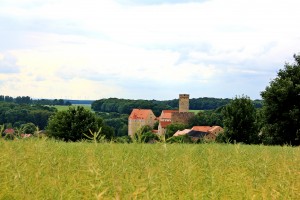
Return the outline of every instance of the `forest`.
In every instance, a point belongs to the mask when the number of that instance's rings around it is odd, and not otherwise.
[[[159,116],[162,110],[178,109],[178,99],[168,100],[163,101],[153,100],[133,100],[127,99],[110,98],[104,99],[97,100],[92,103],[92,110],[100,112],[114,112],[122,114],[130,114],[133,108],[150,109],[153,111],[156,116]],[[214,98],[205,97],[201,98],[191,98],[189,102],[190,106],[190,110],[212,110],[217,109],[224,106],[228,104],[232,99],[224,98],[226,99],[218,98]],[[262,108],[262,100],[254,100],[253,103],[256,108]]]

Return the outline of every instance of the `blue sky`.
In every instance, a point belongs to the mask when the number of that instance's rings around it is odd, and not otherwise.
[[[140,0],[87,0],[83,1],[61,0],[0,0],[0,94],[13,96],[26,95],[37,98],[98,99],[112,97],[136,99],[176,99],[179,93],[189,93],[191,98],[204,97],[233,98],[237,95],[247,95],[253,99],[260,98],[260,94],[286,62],[293,62],[293,54],[300,52],[300,29],[297,25],[300,19],[297,1],[291,0],[226,0],[164,0]]]

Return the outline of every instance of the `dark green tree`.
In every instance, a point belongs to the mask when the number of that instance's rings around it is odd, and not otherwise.
[[[189,127],[198,126],[213,126],[217,125],[223,127],[223,115],[221,112],[222,108],[218,108],[220,109],[212,110],[204,110],[199,112],[195,115],[189,120]]]
[[[108,139],[112,138],[113,134],[113,130],[112,130],[104,125],[102,119],[97,117],[95,114],[81,106],[75,107],[69,107],[69,109],[65,111],[59,111],[54,115],[50,117],[47,128],[47,133],[52,137],[66,141],[77,141],[85,138],[84,133],[89,133],[89,131],[96,132],[98,131],[100,127],[103,127],[101,134],[104,135]]]
[[[262,138],[264,143],[269,144],[286,144],[298,145],[300,136],[300,55],[294,55],[295,63],[291,64],[287,63],[285,64],[284,69],[280,69],[278,73],[276,78],[270,82],[270,85],[266,87],[265,91],[262,92],[261,95],[264,101],[263,112],[263,116],[265,124],[263,130]]]
[[[34,133],[37,129],[38,128],[34,125],[36,124],[31,123],[28,123],[21,125],[21,129],[22,133],[29,134],[34,134]]]
[[[172,137],[179,129],[181,131],[187,128],[189,126],[184,124],[178,123],[171,123],[173,124],[169,124],[166,128],[165,137],[168,138]]]
[[[248,144],[257,143],[259,142],[258,137],[258,131],[256,123],[256,111],[252,101],[246,95],[241,97],[236,97],[223,109],[224,121],[224,134],[225,138],[232,142],[242,142]]]

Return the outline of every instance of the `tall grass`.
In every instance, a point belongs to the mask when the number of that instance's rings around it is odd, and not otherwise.
[[[10,141],[0,140],[0,199],[297,199],[300,195],[300,148],[284,147],[251,146],[241,145],[199,144],[121,144],[107,143],[96,145],[87,142],[75,143],[67,143],[50,140],[41,140],[30,139]]]

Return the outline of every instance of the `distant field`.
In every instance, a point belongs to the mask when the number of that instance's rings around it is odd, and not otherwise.
[[[1,151],[0,162],[0,199],[299,199],[300,193],[300,148],[275,146],[271,147],[263,146],[212,144],[125,144],[105,143],[96,145],[92,143],[67,143],[50,140],[27,140],[5,141],[1,139],[0,144]]]
[[[91,110],[91,104],[73,104],[72,106],[76,107],[77,106],[81,106],[89,110]],[[56,105],[53,107],[57,108],[58,111],[68,110],[69,106]]]
[[[189,112],[192,112],[196,114],[200,112],[203,112],[203,110],[189,110]]]

